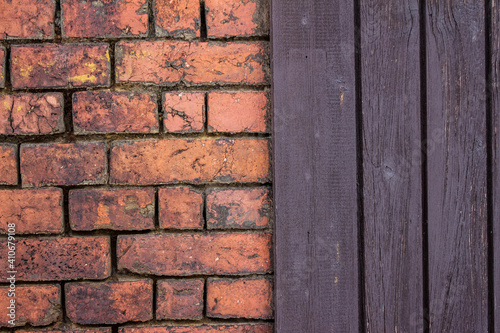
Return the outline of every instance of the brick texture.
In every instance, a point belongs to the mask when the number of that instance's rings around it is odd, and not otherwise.
[[[193,280],[164,280],[158,281],[157,304],[156,317],[159,319],[191,319],[193,320],[202,319],[203,315],[203,307],[204,279],[195,279]]]
[[[69,0],[62,0],[63,24],[62,30],[65,37],[114,37],[137,36],[146,36],[148,29],[148,6],[146,0],[89,1]]]
[[[243,234],[179,234],[153,235],[119,236],[117,244],[118,268],[124,270],[142,274],[169,275],[175,275],[182,276],[200,274],[239,274],[262,273],[270,271],[271,267],[270,263],[271,235],[262,233],[251,233]]]
[[[111,328],[93,328],[91,329],[73,329],[53,330],[46,330],[46,329],[39,331],[31,331],[33,330],[27,331],[23,331],[23,333],[111,333]]]
[[[27,93],[29,94],[5,95],[0,95],[0,134],[14,134],[27,135],[59,133],[64,132],[65,128],[63,113],[63,95],[60,93],[53,93],[35,94]]]
[[[61,318],[62,314],[61,310],[60,289],[59,285],[30,285],[28,286],[15,286],[15,288],[8,287],[0,287],[0,307],[3,313],[4,309],[12,308],[11,300],[15,300],[15,326],[23,326],[27,324],[34,326],[41,326],[48,325],[55,322]],[[13,318],[6,315],[0,316],[0,327],[13,327],[7,322]]]
[[[175,93],[165,93],[163,97],[164,123],[164,128],[166,132],[182,133],[195,132],[199,132],[203,130],[205,118],[205,93],[189,93],[177,92]]]
[[[5,74],[6,70],[5,65],[5,60],[6,52],[4,47],[2,46],[0,46],[0,88],[6,87],[5,86]]]
[[[170,36],[190,38],[199,36],[200,26],[200,10],[199,6],[200,2],[197,0],[154,0],[154,9],[155,13],[156,33],[157,36]]]
[[[203,229],[204,224],[203,215],[203,197],[200,192],[188,187],[178,187],[176,188],[163,188],[158,191],[160,210],[160,224],[161,228],[170,229]]]
[[[74,322],[81,324],[115,324],[130,321],[146,321],[152,318],[152,280],[139,280],[135,281],[106,282],[102,283],[68,283],[65,288],[67,315]]]
[[[103,91],[86,91],[73,94],[73,120],[75,133],[114,133],[118,132],[145,133],[154,133],[158,132],[158,115],[155,95],[151,94]]]
[[[18,0],[14,1],[4,0],[0,0],[0,39],[43,39],[52,38],[54,33],[55,2],[51,0]]]
[[[18,180],[17,171],[17,161],[16,157],[17,153],[17,146],[12,144],[0,144],[0,185],[13,185],[17,184]]]
[[[273,332],[272,325],[270,324],[234,324],[230,325],[210,325],[188,326],[176,326],[154,327],[129,327],[121,328],[119,332],[122,333],[219,333],[223,332],[228,333],[269,333]]]
[[[64,230],[63,213],[63,195],[60,189],[52,188],[48,189],[20,190],[0,190],[0,222],[0,233],[7,233],[8,229],[8,224],[15,224],[16,234],[43,234],[60,233]]]
[[[271,303],[272,299],[272,289],[270,281],[264,278],[256,279],[214,279],[210,278],[207,282],[207,314],[209,317],[222,318],[251,318],[268,319],[272,317]]]

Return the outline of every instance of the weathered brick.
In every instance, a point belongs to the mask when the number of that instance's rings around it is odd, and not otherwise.
[[[18,0],[14,1],[8,0],[0,0],[0,39],[17,39],[21,38],[30,39],[42,39],[53,38],[54,34],[54,26],[53,22],[55,15],[55,1],[51,0]]]
[[[0,234],[7,233],[8,225],[14,223],[16,234],[35,234],[60,233],[64,230],[63,213],[63,204],[62,189],[49,188],[47,189],[23,190],[4,190],[0,191]]]
[[[25,144],[21,145],[21,172],[23,185],[28,186],[40,186],[57,184],[62,185],[93,184],[103,184],[107,179],[107,168],[106,145],[104,142],[76,142],[78,143],[58,144]]]
[[[222,333],[220,332],[228,333],[272,333],[273,329],[272,324],[235,324],[229,325],[215,325],[183,326],[168,326],[160,327],[162,326],[148,327],[124,327],[120,329],[119,333]]]
[[[145,230],[154,228],[154,189],[125,189],[103,190],[83,189],[81,190],[71,190],[69,195],[70,222],[72,230],[92,230],[101,229],[124,230]]]
[[[27,94],[5,95],[0,95],[0,134],[22,134],[26,135],[33,134],[47,134],[64,132],[63,97],[62,93],[53,93],[33,94],[29,93]]]
[[[165,93],[163,97],[164,123],[165,132],[199,132],[203,130],[205,115],[204,117],[205,103],[205,93],[193,93],[178,92],[174,93]]]
[[[2,46],[0,46],[0,88],[4,88],[5,86],[5,77],[6,67],[5,63],[6,61],[5,56],[6,58],[6,52],[4,47]]]
[[[120,141],[113,144],[110,158],[111,182],[125,184],[144,184],[173,183],[182,181],[200,183],[211,181],[222,182],[266,182],[269,178],[269,156],[268,141],[263,139],[192,139],[188,140],[172,139],[160,140]]]
[[[95,91],[83,91],[73,94],[73,117],[75,133],[81,134],[86,133],[130,132],[145,133],[158,133],[158,115],[155,95],[129,92]]]
[[[188,187],[179,187],[175,188],[163,188],[158,190],[159,200],[159,206],[160,224],[161,228],[184,229],[203,229],[204,224],[203,217],[203,197],[201,193]]]
[[[146,280],[128,281],[93,283],[70,283],[65,286],[66,306],[68,316],[73,322],[81,324],[116,324],[131,321],[146,321],[152,319],[152,280]]]
[[[269,105],[266,92],[215,92],[208,95],[208,130],[211,132],[258,132],[263,133],[269,131],[268,117]]]
[[[156,36],[172,36],[190,38],[199,36],[200,28],[200,24],[199,20],[200,16],[200,2],[197,0],[154,0],[154,6],[156,29]]]
[[[204,283],[204,279],[186,280],[171,280],[162,280],[157,282],[157,306],[156,315],[157,319],[201,319],[203,316],[203,303]]]
[[[11,76],[13,88],[55,88],[93,86],[109,86],[110,82],[110,64],[109,53],[107,44],[47,44],[43,45],[12,46],[11,53]]]
[[[248,36],[265,35],[269,34],[269,4],[267,0],[205,0],[207,30],[208,36],[215,37],[240,36]]]
[[[84,1],[77,0],[61,0],[63,24],[62,31],[64,36],[69,37],[114,37],[137,36],[143,36],[147,35],[148,29],[148,4],[147,0]]]
[[[267,44],[262,42],[234,42],[230,43],[170,41],[156,42],[143,41],[139,42],[119,42],[116,47],[116,76],[118,82],[140,82],[169,85],[173,85],[182,81],[188,84],[238,83],[254,84],[267,82],[268,72]]]
[[[271,203],[269,197],[269,191],[266,189],[218,189],[210,192],[207,196],[207,227],[210,229],[224,229],[228,228],[241,229],[249,229],[264,228],[268,226],[271,212]]]
[[[111,271],[110,252],[109,238],[105,237],[65,237],[62,238],[24,239],[20,238],[16,239],[16,251],[15,266],[17,271],[16,280],[23,281],[53,281],[83,279],[103,279],[109,276]],[[7,264],[6,260],[0,260],[0,279],[5,280],[7,276]],[[0,253],[7,253],[7,240],[0,240]]]
[[[0,287],[0,305],[1,313],[5,315],[0,316],[0,327],[13,327],[8,321],[15,318],[14,322],[15,326],[23,326],[27,324],[34,326],[41,326],[48,325],[61,319],[61,308],[60,287],[56,285],[32,285],[28,286],[15,286],[15,288],[5,287]],[[14,305],[15,317],[13,318],[8,315],[11,310],[7,308],[11,306],[11,300],[15,301]]]
[[[271,307],[272,297],[272,288],[271,283],[267,278],[249,279],[218,279],[210,278],[207,282],[207,316],[219,318],[248,318],[267,319],[272,318],[272,311]]]
[[[0,144],[0,184],[7,185],[14,185],[18,183],[17,168],[17,146],[13,144]]]
[[[118,269],[125,270],[137,273],[185,276],[196,274],[241,274],[262,273],[270,271],[271,267],[270,259],[271,241],[271,235],[262,233],[214,234],[198,234],[137,235],[131,236],[119,236],[117,243]]]
[[[111,333],[111,328],[93,328],[91,329],[73,329],[53,330],[32,331],[23,331],[23,333]]]

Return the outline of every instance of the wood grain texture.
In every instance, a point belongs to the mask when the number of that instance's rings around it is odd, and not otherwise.
[[[476,0],[430,0],[426,2],[427,56],[427,85],[428,107],[427,128],[429,136],[428,163],[428,188],[429,278],[430,332],[488,332],[487,229],[487,192],[486,93],[484,11],[484,1]]]
[[[338,0],[274,0],[272,4],[273,83],[274,125],[275,255],[275,279],[276,332],[358,332],[358,309],[357,204],[356,183],[356,143],[354,37],[354,11],[352,3]]]
[[[366,332],[421,332],[423,328],[422,207],[421,129],[419,34],[419,11],[418,0],[389,1],[385,0],[361,0],[361,43],[363,134],[364,213],[366,324]]]

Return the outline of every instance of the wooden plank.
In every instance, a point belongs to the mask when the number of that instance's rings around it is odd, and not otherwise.
[[[354,37],[354,11],[352,3],[338,0],[273,0],[272,5],[273,89],[274,127],[275,266],[276,332],[358,332],[357,200],[356,187],[356,143]]]
[[[421,127],[419,33],[419,9],[418,0],[389,1],[385,0],[361,0],[361,49],[363,132],[364,209],[366,327],[368,332],[419,332],[423,330],[423,285],[422,242],[422,194]]]
[[[428,98],[427,129],[429,134],[428,169],[428,188],[429,278],[430,332],[488,332],[487,221],[487,168],[485,64],[484,0],[434,0],[426,2],[427,94]]]

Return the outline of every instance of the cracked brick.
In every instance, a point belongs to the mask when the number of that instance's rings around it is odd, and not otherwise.
[[[199,20],[200,14],[200,4],[199,0],[155,0],[154,4],[156,35],[159,36],[172,36],[177,37],[192,38],[200,35],[200,24]]]
[[[0,144],[0,185],[15,185],[18,183],[17,168],[17,145],[4,143],[5,144]]]
[[[51,0],[18,0],[14,1],[4,0],[0,0],[0,39],[48,39],[54,37],[55,1]]]
[[[199,132],[203,130],[205,115],[204,117],[205,101],[205,93],[176,92],[174,93],[165,93],[163,97],[164,123],[164,128],[166,132],[176,132],[180,133]]]

